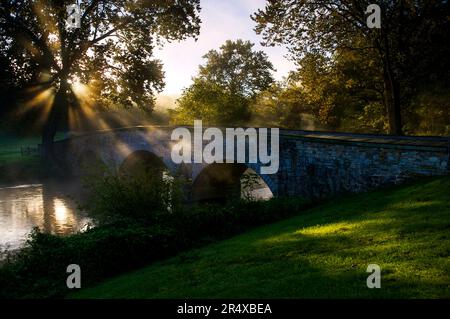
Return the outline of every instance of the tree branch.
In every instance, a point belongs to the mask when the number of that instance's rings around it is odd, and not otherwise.
[[[17,28],[22,33],[29,38],[29,40],[35,44],[42,52],[43,56],[51,62],[52,66],[56,68],[59,72],[60,68],[56,61],[55,62],[54,56],[44,40],[35,35],[30,29],[26,27],[18,20],[11,17],[7,11],[3,15],[7,23],[3,23],[6,29],[13,27]],[[15,36],[13,33],[12,37],[15,38]],[[15,30],[9,30],[13,32]]]

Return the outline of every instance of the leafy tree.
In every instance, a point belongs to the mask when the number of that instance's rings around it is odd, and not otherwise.
[[[329,128],[334,129],[358,131],[386,132],[382,99],[383,95],[383,82],[377,71],[379,67],[376,60],[368,54],[362,56],[358,51],[338,50],[332,56],[326,57],[319,54],[307,53],[300,63],[300,69],[294,75],[301,84],[305,101],[308,105],[313,115]]]
[[[132,1],[118,0],[114,1],[100,0],[83,1],[81,8],[81,28],[66,28],[66,21],[68,17],[67,8],[73,1],[51,1],[37,0],[29,1],[12,0],[0,2],[0,52],[2,66],[8,69],[20,87],[27,88],[41,99],[48,95],[46,99],[50,104],[43,133],[43,146],[46,155],[52,157],[52,142],[57,129],[67,121],[68,113],[80,106],[81,98],[94,95],[99,101],[152,108],[154,92],[159,91],[163,88],[163,74],[160,61],[152,59],[152,51],[156,42],[163,39],[176,40],[198,35],[200,21],[198,14],[200,9],[199,0],[140,0]]]
[[[338,50],[331,56],[325,56],[313,52],[305,54],[304,58],[299,62],[299,69],[290,73],[287,80],[272,87],[258,96],[254,107],[255,111],[255,116],[261,124],[266,120],[270,125],[296,129],[312,129],[323,128],[335,130],[385,132],[386,130],[385,115],[382,102],[383,88],[382,80],[378,75],[378,66],[375,59],[367,54],[363,56],[356,51]]]
[[[178,102],[178,107],[173,115],[176,123],[188,123],[200,118],[209,124],[236,124],[243,123],[249,119],[250,115],[249,106],[258,93],[269,87],[273,80],[271,73],[274,69],[266,54],[261,51],[253,51],[253,44],[248,41],[239,40],[235,41],[228,40],[225,44],[220,47],[220,51],[212,50],[205,55],[206,63],[200,67],[198,75],[193,79],[193,83],[190,87],[186,88]]]
[[[205,124],[212,125],[240,124],[246,121],[249,117],[249,109],[248,111],[249,102],[248,98],[238,94],[233,94],[217,84],[206,81],[203,79],[194,79],[194,83],[189,87],[185,89],[181,97],[177,100],[178,108],[173,111],[172,118],[175,123],[182,124],[192,124],[195,119],[201,119]]]
[[[303,128],[303,118],[305,114],[310,114],[311,112],[305,98],[301,87],[289,79],[284,80],[286,81],[277,82],[273,84],[267,89],[259,94],[258,95],[251,107],[252,115],[252,124],[256,126],[265,127],[279,127],[293,129],[298,129]]]
[[[266,54],[262,51],[251,51],[254,45],[249,41],[244,41],[239,39],[236,41],[227,40],[220,48],[220,52],[211,49],[204,57],[207,61],[205,65],[200,67],[198,78],[214,83],[224,88],[232,94],[238,94],[247,97],[252,97],[258,92],[268,87],[273,80],[271,73],[274,69]]]
[[[366,22],[366,9],[372,0],[308,0],[298,1],[282,0],[280,1],[268,1],[265,8],[256,12],[252,17],[257,23],[256,32],[263,34],[266,45],[286,44],[295,58],[300,61],[308,54],[319,54],[326,57],[338,50],[360,51],[362,55],[375,54],[380,66],[379,73],[383,83],[384,103],[389,124],[389,133],[394,134],[402,134],[402,112],[409,103],[419,79],[429,75],[435,61],[449,55],[448,38],[450,23],[448,19],[449,13],[449,1],[429,0],[392,0],[380,2],[381,12],[381,29],[370,29]],[[448,57],[442,65],[448,71]]]

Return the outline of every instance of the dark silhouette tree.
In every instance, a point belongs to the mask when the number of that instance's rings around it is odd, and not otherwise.
[[[82,1],[79,28],[68,28],[66,24],[69,13],[66,6],[72,5],[74,1],[11,0],[0,2],[0,54],[3,66],[7,68],[9,77],[13,76],[18,87],[27,88],[34,92],[51,91],[53,102],[48,112],[43,131],[42,143],[45,156],[53,157],[53,139],[58,128],[65,124],[70,107],[77,107],[79,100],[74,89],[74,84],[83,85],[89,82],[98,92],[97,99],[127,106],[140,106],[152,109],[154,92],[162,90],[164,84],[162,68],[159,61],[152,59],[152,51],[156,42],[164,40],[178,40],[199,34],[199,0],[139,0],[133,1],[117,0],[113,1],[101,0]]]

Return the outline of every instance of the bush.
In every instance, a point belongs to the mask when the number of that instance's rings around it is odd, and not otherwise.
[[[92,176],[85,181],[87,187],[90,191],[91,195],[84,207],[97,222],[101,224],[107,224],[119,221],[125,222],[136,221],[143,223],[151,224],[158,223],[158,219],[162,216],[180,209],[182,200],[181,185],[178,179],[165,176],[161,170],[148,168],[131,175],[117,175],[110,173],[106,173],[102,176]]]
[[[0,270],[0,298],[24,298],[61,297],[68,291],[66,285],[66,266],[74,263],[80,265],[82,270],[82,285],[88,285],[121,272],[133,269],[151,261],[172,255],[175,251],[173,238],[174,234],[167,230],[157,227],[141,227],[137,225],[122,227],[115,226],[97,227],[86,232],[66,237],[61,237],[34,231],[26,247],[8,261]]]

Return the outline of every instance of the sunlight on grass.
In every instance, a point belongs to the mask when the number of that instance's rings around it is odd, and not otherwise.
[[[306,236],[315,237],[339,235],[349,235],[356,232],[363,233],[368,230],[363,228],[376,227],[382,227],[388,224],[394,220],[387,218],[381,218],[379,219],[374,219],[351,222],[343,222],[321,225],[312,226],[300,229],[290,233],[284,233],[278,236],[275,236],[261,240],[260,243],[267,243],[271,244],[279,242],[290,241],[299,241]]]
[[[346,222],[337,223],[310,227],[296,231],[295,234],[315,236],[320,236],[347,232],[361,227],[362,222],[354,222],[352,223]]]
[[[437,200],[431,201],[432,200],[424,201],[417,201],[417,199],[415,200],[406,201],[394,204],[389,207],[392,209],[416,209],[423,208],[435,205],[439,205],[443,203],[442,202]]]

